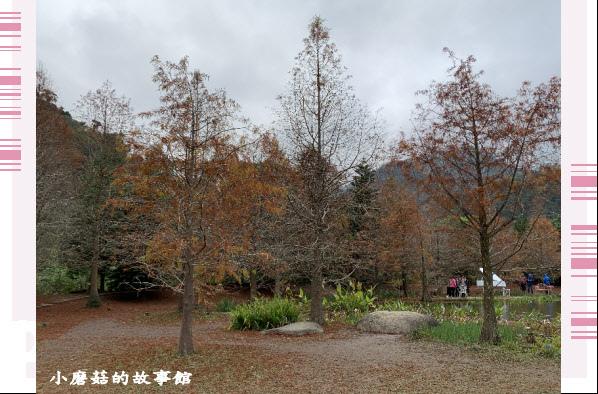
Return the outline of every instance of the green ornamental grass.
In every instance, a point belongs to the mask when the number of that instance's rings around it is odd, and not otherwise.
[[[288,298],[274,298],[270,299],[262,297],[256,299],[253,303],[239,305],[231,311],[232,320],[231,323],[231,328],[239,330],[262,330],[279,327],[298,321],[300,311],[299,306],[296,301]]]

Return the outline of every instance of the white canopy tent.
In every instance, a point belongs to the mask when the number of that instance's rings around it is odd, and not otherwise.
[[[506,287],[506,285],[505,281],[500,278],[495,274],[493,272],[493,286],[496,287]],[[476,283],[477,286],[483,286],[484,284],[483,280],[477,280]],[[483,274],[483,268],[479,268],[479,269]]]

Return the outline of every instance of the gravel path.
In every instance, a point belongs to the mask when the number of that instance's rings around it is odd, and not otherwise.
[[[193,392],[365,392],[440,392],[454,386],[452,391],[478,393],[503,393],[530,392],[560,392],[560,366],[553,361],[538,359],[524,359],[480,351],[464,350],[458,347],[431,342],[413,341],[403,336],[365,333],[346,325],[326,326],[323,334],[295,337],[228,330],[227,316],[194,324],[194,345],[199,354],[215,354],[230,357],[219,364],[219,358],[195,374],[203,377]],[[172,304],[148,303],[128,304],[113,302],[111,312],[106,309],[73,313],[80,300],[40,309],[37,316],[49,321],[47,327],[38,328],[37,358],[38,372],[38,392],[55,392],[58,387],[48,383],[50,377],[61,369],[72,371],[87,365],[91,371],[99,366],[106,369],[122,367],[109,360],[119,360],[125,366],[127,357],[146,357],[162,347],[175,351],[180,330],[178,326],[158,325],[139,325],[139,317],[150,308],[154,314],[161,309],[172,308]],[[72,317],[70,327],[59,325],[60,320],[69,320],[68,315]],[[173,360],[168,355],[161,363],[169,363]],[[132,387],[128,387],[129,392],[138,392]],[[55,330],[54,334],[43,329]],[[98,391],[98,387],[86,387]]]

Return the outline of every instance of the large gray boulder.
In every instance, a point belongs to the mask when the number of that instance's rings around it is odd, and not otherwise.
[[[358,323],[357,328],[364,331],[380,333],[400,334],[409,333],[426,325],[433,326],[438,326],[439,324],[436,320],[429,316],[414,312],[404,311],[377,311],[366,315]]]
[[[282,327],[261,331],[262,334],[273,333],[292,335],[302,335],[318,333],[322,333],[323,331],[322,327],[318,324],[314,322],[296,322]]]

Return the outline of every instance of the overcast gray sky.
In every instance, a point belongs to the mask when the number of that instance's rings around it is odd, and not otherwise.
[[[270,125],[274,118],[270,108],[277,106],[275,97],[283,92],[296,55],[301,51],[308,24],[315,14],[323,17],[350,73],[358,98],[373,109],[383,108],[382,114],[389,126],[389,134],[395,136],[398,129],[410,131],[410,114],[416,102],[415,91],[426,88],[432,80],[445,80],[450,61],[442,49],[447,46],[459,57],[476,56],[478,67],[485,70],[484,80],[502,95],[512,96],[525,79],[537,84],[560,75],[560,0],[386,0],[368,1],[346,0],[196,0],[37,0],[37,56],[51,76],[61,105],[70,111],[79,97],[108,79],[116,90],[130,98],[137,113],[153,109],[158,105],[158,93],[152,81],[151,56],[158,55],[164,60],[176,61],[189,54],[191,66],[210,75],[210,87],[223,88],[242,106],[243,114],[257,124]]]

